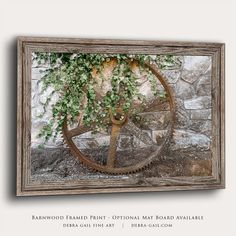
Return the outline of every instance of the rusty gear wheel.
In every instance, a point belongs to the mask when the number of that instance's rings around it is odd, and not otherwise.
[[[163,141],[160,145],[156,142],[143,130],[136,126],[128,116],[128,115],[124,113],[120,107],[115,108],[115,113],[110,113],[111,128],[110,139],[110,144],[107,149],[107,153],[102,155],[105,156],[103,161],[99,161],[95,160],[89,155],[85,153],[78,148],[73,140],[74,137],[81,135],[92,130],[82,126],[78,126],[72,129],[69,129],[66,118],[63,125],[62,130],[63,137],[65,142],[69,148],[73,156],[78,159],[81,163],[85,165],[90,169],[104,173],[111,174],[128,174],[136,172],[142,170],[148,166],[162,154],[163,148],[167,146],[171,139],[173,133],[175,116],[175,109],[173,95],[172,91],[170,87],[165,80],[165,79],[158,70],[153,64],[145,63],[144,66],[152,72],[159,81],[164,88],[166,95],[167,101],[169,104],[169,115],[170,119],[167,127]],[[122,160],[117,161],[117,143],[119,135],[123,129],[131,135],[135,137],[149,147],[149,152],[146,154],[144,153],[144,157],[140,160],[140,159],[134,163],[129,159],[126,164],[122,164]],[[141,153],[146,151],[144,150],[140,150]]]

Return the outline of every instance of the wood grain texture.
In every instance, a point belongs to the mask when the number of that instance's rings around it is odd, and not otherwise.
[[[22,48],[23,50],[22,40],[19,39],[17,45],[17,148],[17,173],[16,178],[17,176],[16,183],[16,192],[19,196],[22,192],[22,157],[23,159],[22,147],[23,143],[22,142],[22,132],[23,126],[22,117],[23,111],[22,104],[23,90],[22,86],[23,74],[22,68],[23,70],[23,53]]]
[[[225,105],[224,96],[224,44],[218,43],[192,42],[149,41],[141,40],[121,40],[99,39],[49,38],[51,37],[18,37],[18,61],[17,72],[18,76],[17,89],[17,187],[17,196],[51,195],[74,194],[107,193],[124,192],[168,191],[177,190],[191,190],[208,189],[225,188],[225,161],[224,157],[225,153],[224,135],[224,109]],[[127,179],[113,180],[115,179],[91,180],[78,180],[67,182],[48,182],[44,183],[38,182],[31,182],[30,178],[31,174],[31,147],[30,149],[31,136],[31,54],[36,51],[47,52],[54,52],[113,53],[148,54],[194,55],[207,55],[212,57],[212,142],[211,146],[212,152],[212,176],[159,178],[150,178],[143,180],[137,179],[132,175]]]

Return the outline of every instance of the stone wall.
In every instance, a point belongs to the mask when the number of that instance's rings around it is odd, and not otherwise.
[[[39,145],[44,144],[44,140],[43,138],[39,138],[38,135],[42,127],[47,124],[47,123],[52,116],[51,105],[55,103],[58,97],[57,94],[54,94],[50,103],[49,104],[48,108],[45,113],[43,104],[46,102],[48,95],[52,92],[52,88],[48,88],[43,94],[40,93],[42,89],[42,85],[39,83],[40,79],[44,76],[44,72],[48,67],[45,65],[38,65],[34,62],[32,68],[31,74],[32,72],[31,97],[31,114],[32,118],[31,123],[31,147],[36,149]],[[59,135],[54,142],[54,140],[50,139],[45,145],[46,148],[51,148],[58,147],[63,145],[62,139]],[[43,116],[41,115],[44,114]]]
[[[160,70],[173,90],[176,104],[176,120],[174,138],[174,149],[185,148],[195,145],[205,148],[209,148],[211,136],[211,58],[206,56],[185,56],[180,58],[182,62],[182,66],[180,68],[171,70]],[[43,117],[39,117],[43,111],[43,107],[42,103],[46,102],[47,96],[51,91],[49,88],[44,96],[40,95],[38,81],[41,77],[45,68],[34,65],[32,69],[32,148],[36,148],[38,145],[43,143],[43,139],[37,137],[38,132],[46,123],[51,116],[51,112],[49,108]],[[163,135],[165,131],[164,127],[166,118],[169,115],[167,111],[157,112],[146,112],[145,116],[151,118],[152,123],[145,127],[146,132],[156,141],[157,136]],[[79,148],[95,148],[100,145],[109,145],[109,135],[93,135],[89,133],[79,136],[79,139],[75,140]],[[137,146],[138,139],[125,134],[121,134],[118,147],[121,148],[128,148],[131,146]],[[46,147],[55,147],[62,146],[62,141],[61,137],[58,137],[55,142],[51,139],[46,145]],[[55,94],[52,103],[56,101],[57,96]]]
[[[185,56],[183,59],[182,68],[177,71],[162,71],[166,78],[170,77],[174,78],[172,81],[168,80],[172,87],[175,95],[177,110],[176,108],[177,116],[177,121],[175,127],[176,128],[174,136],[174,149],[178,149],[187,148],[193,146],[197,146],[200,148],[209,149],[211,137],[211,57],[203,56]]]
[[[161,166],[159,162],[158,172],[156,169],[145,172],[147,176],[152,175],[156,175],[161,176],[173,173],[179,174],[178,169],[182,162],[182,171],[180,175],[186,175],[205,174],[209,174],[211,169],[210,155],[211,133],[211,57],[205,56],[182,56],[178,58],[182,61],[181,67],[167,70],[160,70],[168,83],[172,87],[173,91],[176,108],[176,119],[174,132],[171,144],[168,153],[164,154],[164,158]],[[33,65],[32,70],[32,130],[31,145],[34,155],[34,162],[33,171],[48,168],[48,162],[46,160],[60,160],[65,162],[61,169],[71,170],[76,169],[73,173],[76,177],[78,172],[83,175],[84,170],[78,163],[77,170],[74,166],[76,161],[68,155],[67,155],[70,164],[65,168],[67,161],[63,160],[59,151],[64,148],[62,138],[58,137],[54,143],[51,139],[45,146],[45,150],[49,150],[46,154],[37,150],[37,146],[43,143],[43,140],[37,137],[39,131],[51,116],[50,108],[42,118],[37,117],[43,112],[43,106],[41,105],[45,100],[50,92],[49,88],[45,96],[40,95],[38,82],[46,68]],[[156,142],[165,136],[168,120],[168,107],[164,107],[158,111],[149,111],[143,112],[143,116],[149,117],[149,123],[140,128]],[[95,155],[99,147],[105,147],[109,146],[110,135],[93,134],[90,132],[79,136],[74,140],[77,146],[82,150],[95,150]],[[136,148],[145,148],[147,145],[132,135],[122,130],[121,134],[118,141],[118,150],[123,151],[133,150]],[[60,168],[56,164],[53,168],[58,170],[53,174],[58,172]],[[56,101],[58,95],[54,95],[52,103]],[[54,158],[50,157],[50,153],[54,153]],[[45,160],[41,164],[39,164],[40,160]],[[184,169],[188,167],[188,171]],[[177,162],[177,165],[173,164]]]

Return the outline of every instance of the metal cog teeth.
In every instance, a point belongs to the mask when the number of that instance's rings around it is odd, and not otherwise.
[[[68,150],[69,153],[76,157],[77,160],[92,172],[95,173],[100,173],[112,175],[130,175],[146,170],[144,169],[148,169],[151,165],[153,161],[154,160],[151,160],[143,166],[136,169],[123,171],[119,172],[116,172],[115,170],[115,166],[113,171],[104,169],[97,169],[97,167],[91,165],[92,163],[89,164],[82,160],[84,159],[78,156],[73,154],[73,148],[72,150],[69,142],[68,142],[65,134],[67,133],[62,132],[63,138],[63,142]],[[100,164],[98,164],[102,167],[106,165]],[[89,159],[89,157],[85,156],[84,157]],[[96,164],[94,163],[93,163],[94,165]]]

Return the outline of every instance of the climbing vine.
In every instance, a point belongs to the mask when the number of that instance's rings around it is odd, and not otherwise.
[[[131,116],[137,116],[137,112],[138,108],[134,106],[134,99],[138,100],[144,104],[146,99],[139,91],[138,86],[138,78],[132,69],[131,63],[137,63],[140,72],[146,72],[146,76],[151,85],[152,95],[163,97],[166,95],[162,93],[158,94],[157,85],[157,81],[154,75],[144,66],[144,62],[155,63],[159,68],[163,69],[175,66],[179,66],[181,63],[178,57],[170,55],[139,55],[117,54],[96,54],[80,53],[76,54],[68,53],[47,53],[37,52],[33,54],[33,61],[40,65],[46,65],[46,69],[42,77],[39,81],[40,87],[40,94],[43,95],[50,87],[50,92],[43,103],[44,112],[38,116],[42,118],[45,114],[49,105],[52,101],[52,97],[56,95],[58,99],[51,105],[52,111],[52,117],[44,127],[40,130],[39,137],[45,137],[45,142],[52,137],[56,138],[61,129],[66,117],[69,123],[79,122],[81,125],[89,127],[96,132],[107,129],[110,121],[109,116],[110,112],[114,110],[117,106],[122,107],[123,111],[127,113]],[[102,97],[97,89],[103,85],[98,80],[98,76],[103,83],[105,79],[102,72],[105,63],[112,61],[114,65],[112,72],[109,78],[110,87]]]

